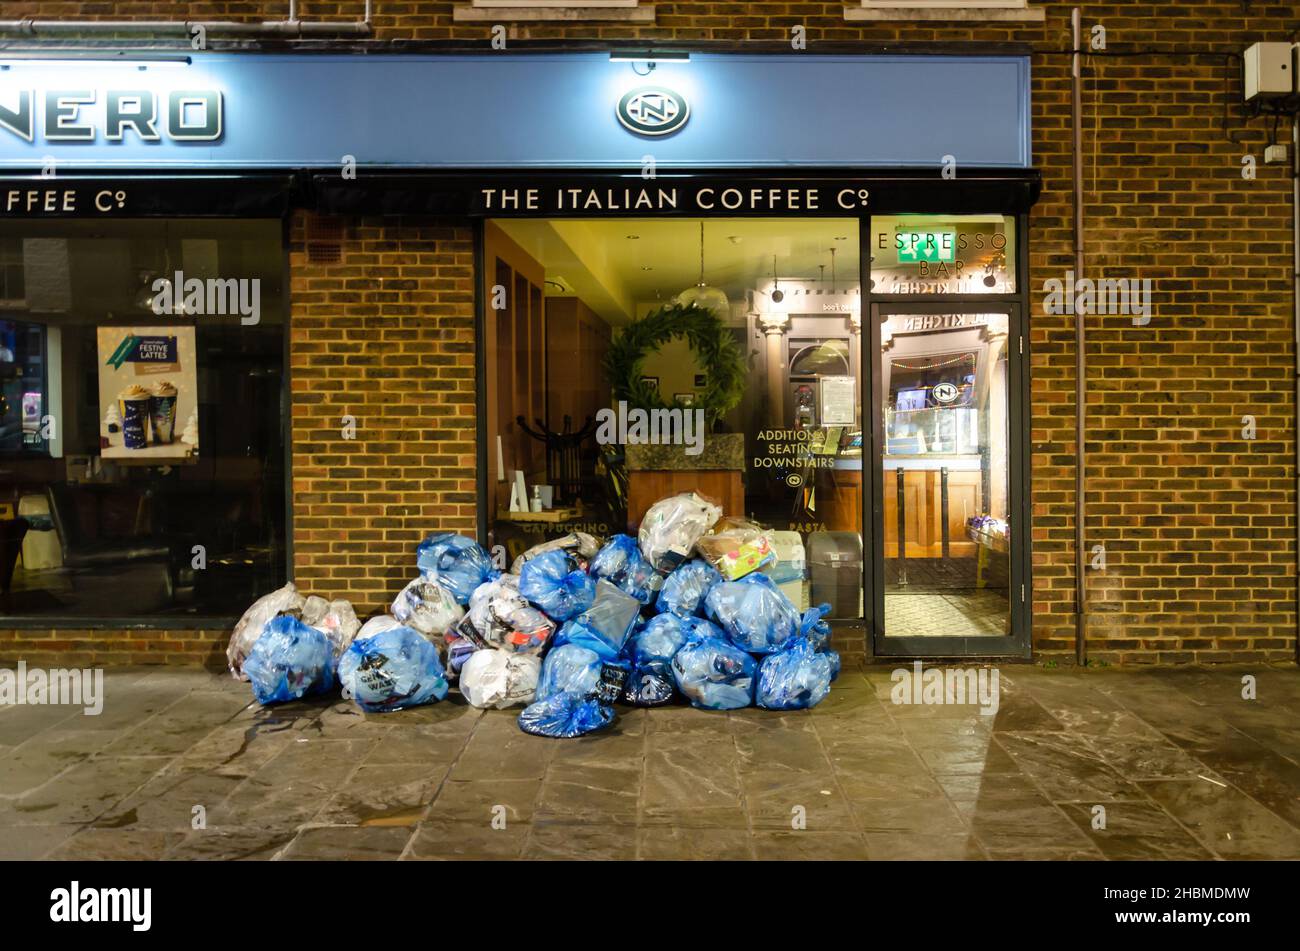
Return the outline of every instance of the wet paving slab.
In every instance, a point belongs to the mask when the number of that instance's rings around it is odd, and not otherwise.
[[[521,734],[513,711],[477,711],[454,694],[442,703],[392,714],[368,715],[335,696],[264,709],[251,702],[247,686],[204,671],[172,669],[109,670],[101,715],[52,706],[0,706],[0,859],[109,860],[409,860],[570,859],[713,860],[1187,860],[1300,858],[1300,671],[1282,666],[1071,670],[1003,667],[997,709],[959,702],[898,703],[889,667],[845,670],[825,702],[812,711],[702,711],[683,706],[638,710],[623,708],[609,731],[573,740],[550,740]]]

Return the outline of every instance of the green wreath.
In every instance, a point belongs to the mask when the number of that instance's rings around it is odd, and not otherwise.
[[[615,400],[625,400],[629,407],[648,410],[686,407],[678,401],[666,402],[661,393],[642,382],[641,367],[646,355],[678,335],[685,338],[704,364],[706,387],[690,408],[703,408],[707,423],[711,426],[741,401],[746,385],[746,375],[743,355],[733,336],[714,311],[691,304],[670,303],[627,325],[611,344],[605,359],[605,368]]]

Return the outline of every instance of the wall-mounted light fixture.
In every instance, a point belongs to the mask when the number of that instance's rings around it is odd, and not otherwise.
[[[646,76],[653,72],[657,64],[662,62],[671,63],[684,63],[690,61],[690,53],[683,51],[669,51],[648,49],[634,50],[620,50],[610,51],[610,61],[616,63],[629,63],[638,75]],[[644,65],[644,69],[637,68]]]

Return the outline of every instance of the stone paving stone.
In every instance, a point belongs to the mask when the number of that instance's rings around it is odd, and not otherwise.
[[[1108,859],[1209,860],[1215,858],[1165,811],[1154,804],[1135,802],[1117,802],[1090,805],[1065,803],[1061,807],[1066,814]],[[1094,828],[1096,818],[1093,811],[1095,805],[1105,806],[1104,828]]]
[[[553,763],[542,785],[534,817],[534,822],[585,822],[635,826],[639,809],[641,768],[627,768],[620,765],[566,765]]]
[[[380,827],[324,826],[303,829],[277,857],[281,860],[358,860],[365,861],[398,859],[415,832],[410,827]]]
[[[1019,664],[1001,669],[1003,691],[996,716],[981,716],[975,706],[897,706],[890,701],[890,667],[845,671],[824,703],[810,711],[703,711],[684,706],[620,710],[613,728],[572,742],[526,736],[517,729],[517,711],[477,711],[458,699],[386,715],[364,714],[335,696],[264,708],[250,702],[249,688],[223,675],[178,670],[110,671],[111,704],[100,719],[61,707],[0,707],[0,858],[310,859],[637,858],[1110,859],[1300,858],[1300,677],[1289,667],[1119,671],[1046,670]],[[1259,700],[1240,699],[1242,672],[1257,676]],[[1107,809],[1107,829],[1092,829],[1092,806]],[[193,806],[206,807],[207,829],[192,829]]]
[[[754,834],[754,850],[757,859],[767,861],[830,861],[863,860],[869,856],[865,837],[856,832],[760,831]]]
[[[195,817],[194,806],[202,806],[205,814],[224,801],[242,782],[241,778],[182,769],[173,764],[118,803],[95,821],[95,827],[190,831]]]
[[[1221,857],[1227,859],[1300,859],[1300,831],[1234,787],[1223,787],[1200,779],[1189,781],[1154,781],[1142,783],[1143,788],[1154,801],[1195,835],[1202,844]]]
[[[193,831],[178,844],[166,853],[164,858],[171,860],[267,861],[272,859],[289,845],[298,834],[297,828],[286,829],[252,828],[210,828]]]
[[[437,793],[447,771],[447,765],[416,762],[407,764],[362,765],[354,771],[348,780],[315,817],[315,822],[334,826],[413,827],[419,822]]]
[[[637,830],[637,857],[642,860],[661,861],[697,860],[716,861],[746,860],[755,858],[755,838],[745,828],[689,828],[664,825],[650,825]]]
[[[493,828],[486,823],[469,825],[457,820],[431,819],[421,823],[402,857],[409,860],[503,860],[519,858],[531,828],[529,824],[520,822],[509,823],[503,828]]]
[[[497,816],[503,817],[507,825],[530,822],[536,809],[543,781],[539,779],[488,779],[465,781],[452,779],[443,783],[427,814],[427,821],[456,821],[471,827],[480,824],[487,828]]]
[[[933,835],[902,833],[888,833],[878,834],[868,833],[864,836],[869,859],[880,861],[976,861],[983,860],[987,857],[979,845],[971,836]]]
[[[14,810],[19,815],[43,824],[88,823],[104,814],[116,804],[140,788],[167,765],[168,761],[160,757],[92,758],[79,764],[52,781],[14,801]]]
[[[159,860],[172,848],[178,845],[185,837],[185,833],[141,829],[123,830],[114,830],[91,828],[76,834],[51,851],[45,858],[52,860],[77,860],[100,861],[108,860],[149,861]]]
[[[521,856],[525,859],[568,860],[630,860],[636,858],[637,840],[636,829],[614,824],[553,822],[534,821],[525,840]]]

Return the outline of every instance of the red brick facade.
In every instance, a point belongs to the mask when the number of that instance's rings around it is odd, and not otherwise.
[[[1084,4],[1084,27],[1105,26],[1108,51],[1088,58],[1085,70],[1084,125],[1088,271],[1091,276],[1150,278],[1154,283],[1155,317],[1143,328],[1122,317],[1089,317],[1088,544],[1106,548],[1106,569],[1090,573],[1089,657],[1119,663],[1288,659],[1295,645],[1295,476],[1289,167],[1262,164],[1271,122],[1243,114],[1239,63],[1231,57],[1258,39],[1286,39],[1300,24],[1300,10],[1290,3],[1166,2]],[[475,510],[473,254],[467,222],[359,219],[341,222],[338,260],[315,260],[308,216],[297,215],[290,247],[294,574],[303,589],[354,599],[360,613],[381,607],[406,577],[412,544],[431,528],[472,530]],[[1044,315],[1038,287],[1072,267],[1069,45],[1071,4],[1045,1],[1046,23],[846,22],[841,3],[642,3],[655,10],[655,22],[529,22],[509,25],[510,40],[691,40],[730,50],[786,43],[795,24],[806,27],[807,42],[949,51],[1011,43],[1031,48],[1034,163],[1044,176],[1044,192],[1031,217],[1034,656],[1065,661],[1073,658],[1074,366],[1073,317]],[[215,661],[225,632],[0,632],[0,660]],[[278,20],[286,3],[11,2],[4,17]],[[375,1],[375,41],[487,42],[492,24],[455,22],[452,3]],[[306,19],[357,19],[362,2],[299,4]],[[357,417],[356,440],[341,437],[344,414]],[[1240,437],[1245,415],[1257,419],[1258,439]],[[1254,180],[1241,175],[1247,153],[1259,162]],[[863,650],[860,642],[841,644],[851,660]]]

